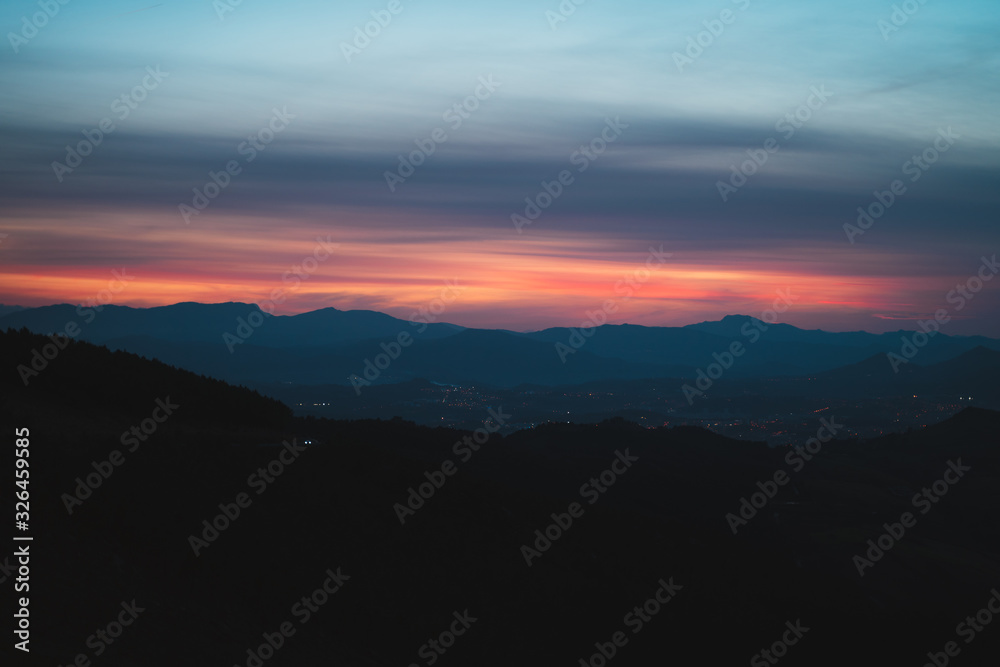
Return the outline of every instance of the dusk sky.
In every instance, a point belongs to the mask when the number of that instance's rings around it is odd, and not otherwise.
[[[107,287],[114,269],[134,275],[113,303],[143,307],[180,302],[266,301],[274,289],[287,288],[277,313],[292,314],[324,307],[379,310],[403,318],[440,296],[446,281],[457,280],[462,292],[440,318],[460,325],[524,330],[578,325],[610,298],[620,306],[609,322],[675,326],[737,314],[758,315],[786,288],[799,298],[780,320],[800,327],[881,332],[910,327],[944,307],[954,318],[946,333],[1000,336],[1000,280],[989,282],[958,313],[946,297],[1000,251],[1000,6],[994,1],[955,0],[900,3],[851,1],[828,3],[747,0],[677,3],[587,0],[563,17],[558,0],[459,3],[433,0],[351,2],[226,0],[71,0],[44,15],[45,1],[7,0],[0,10],[4,39],[0,54],[0,303],[28,306],[85,302]],[[623,299],[615,284],[645,268],[651,246],[673,254]],[[339,245],[291,287],[282,275],[314,254],[318,237]],[[895,199],[866,229],[856,229],[859,207],[878,212],[877,191]],[[534,215],[525,198],[548,206],[519,230],[511,217]]]

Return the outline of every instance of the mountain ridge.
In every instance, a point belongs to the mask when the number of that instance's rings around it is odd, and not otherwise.
[[[78,328],[77,339],[130,351],[232,382],[285,382],[348,385],[378,359],[384,367],[366,380],[382,384],[421,378],[439,382],[513,386],[524,383],[557,386],[603,380],[675,377],[687,378],[712,364],[738,341],[743,351],[726,370],[727,379],[806,376],[851,366],[902,348],[900,335],[804,330],[785,323],[770,324],[746,315],[728,315],[721,320],[678,327],[608,324],[591,328],[555,327],[533,332],[470,328],[443,322],[406,321],[378,311],[325,308],[294,315],[268,315],[255,304],[186,302],[150,308],[111,305],[94,307],[60,304],[0,314],[0,328],[26,329],[41,334],[65,332],[71,322]],[[912,362],[923,367],[953,359],[977,347],[1000,352],[1000,340],[978,337],[956,337],[940,333],[933,337]]]

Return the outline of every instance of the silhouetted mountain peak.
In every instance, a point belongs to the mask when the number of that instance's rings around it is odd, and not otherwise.
[[[761,331],[777,326],[784,327],[790,330],[799,331],[795,327],[785,324],[769,324],[758,318],[753,316],[737,314],[738,315],[727,315],[718,321],[705,321],[700,323],[689,325],[686,328],[733,338],[747,335],[745,327],[754,327]]]

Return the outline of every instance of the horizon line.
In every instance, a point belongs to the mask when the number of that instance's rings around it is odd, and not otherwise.
[[[618,323],[606,322],[592,328],[599,328],[605,326],[628,326],[652,328],[677,329],[712,323],[720,323],[728,318],[741,318],[759,321],[769,326],[785,325],[804,332],[815,331],[826,333],[858,333],[876,336],[901,332],[917,331],[914,329],[900,329],[878,333],[861,329],[839,331],[819,328],[806,329],[787,322],[777,322],[769,323],[755,316],[738,313],[729,313],[715,320],[703,320],[681,325],[653,325],[624,322]],[[149,310],[161,308],[169,308],[188,304],[202,306],[242,305],[255,307],[261,312],[268,314],[257,302],[231,301],[213,302],[181,301],[175,303],[151,306],[143,306],[110,303],[99,304],[103,307],[116,307],[137,310]],[[567,325],[556,325],[537,329],[517,330],[498,327],[483,327],[467,326],[444,320],[432,324],[450,325],[466,330],[497,331],[508,331],[520,334],[529,334],[554,329],[577,329],[590,327]],[[382,311],[370,309],[343,309],[332,306],[287,314],[269,314],[278,317],[295,317],[325,310],[333,310],[346,313],[359,312],[375,313],[406,322],[404,318]],[[58,302],[36,306],[26,306],[0,303],[0,308],[17,308],[18,310],[0,315],[0,319],[17,312],[57,306],[80,307],[93,307],[93,304],[76,304],[68,302]],[[1000,337],[996,337],[980,334],[944,334],[956,338],[968,338],[979,337],[1000,341]],[[918,322],[922,319],[933,319],[933,315],[926,318],[893,318],[902,321]]]

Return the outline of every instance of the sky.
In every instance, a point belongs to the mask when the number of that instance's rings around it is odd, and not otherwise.
[[[449,294],[441,319],[466,326],[527,330],[580,325],[605,306],[608,322],[676,326],[737,314],[760,315],[781,290],[797,296],[780,320],[804,328],[882,332],[911,328],[943,308],[951,318],[947,334],[1000,336],[1000,286],[989,261],[1000,249],[1000,6],[995,1],[809,2],[749,0],[669,3],[627,0],[460,2],[436,0],[312,1],[6,0],[0,14],[0,303],[34,306],[112,298],[120,305],[153,306],[185,301],[271,303],[281,315],[328,307],[378,310],[403,318]],[[960,284],[971,298],[954,298]]]

